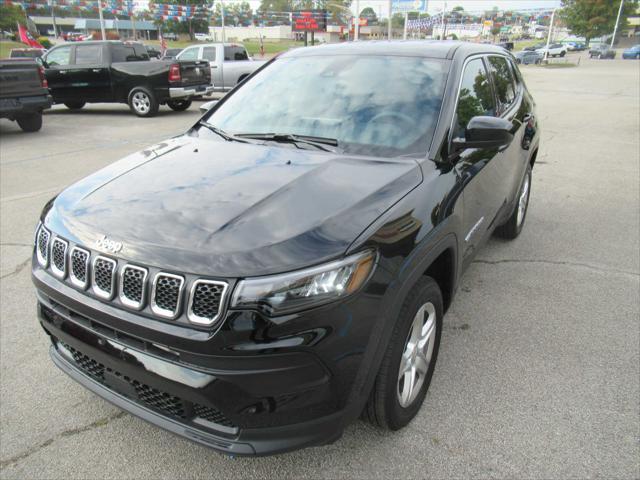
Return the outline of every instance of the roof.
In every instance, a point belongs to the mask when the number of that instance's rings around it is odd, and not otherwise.
[[[116,20],[109,19],[104,21],[105,23],[105,29],[112,30],[118,29],[125,30],[132,30],[133,26],[131,20]],[[81,18],[76,20],[74,28],[79,29],[100,30],[100,23],[99,19],[89,19]],[[138,20],[134,23],[137,30],[149,30],[153,31],[157,30],[157,26],[153,22],[149,21]]]
[[[382,40],[378,41],[364,41],[333,44],[325,44],[318,46],[300,48],[294,49],[284,54],[283,57],[299,56],[352,54],[357,55],[384,55],[407,56],[419,56],[432,58],[449,59],[458,51],[465,56],[475,53],[504,53],[504,48],[495,45],[456,41],[420,40],[395,41]]]

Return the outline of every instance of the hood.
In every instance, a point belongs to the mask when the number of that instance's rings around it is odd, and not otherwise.
[[[354,157],[294,148],[239,143],[200,138],[195,133],[175,138],[125,158],[67,188],[56,199],[45,220],[46,225],[60,235],[94,250],[102,250],[96,243],[102,236],[124,245],[118,256],[134,262],[182,272],[227,277],[243,277],[288,271],[341,256],[362,231],[385,211],[422,181],[421,171],[415,160]]]

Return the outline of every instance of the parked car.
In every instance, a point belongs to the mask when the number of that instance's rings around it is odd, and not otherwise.
[[[589,51],[589,58],[606,59],[614,59],[616,54],[615,50],[611,48],[605,44],[598,44],[591,47]]]
[[[624,50],[622,56],[623,59],[640,59],[640,43],[629,48]]]
[[[514,55],[517,64],[540,64],[543,58],[542,55],[535,51],[526,51],[522,50],[524,51],[516,52]]]
[[[209,42],[213,41],[213,38],[210,34],[206,33],[196,33],[195,32],[194,37],[197,41],[204,42]]]
[[[567,42],[565,44],[569,52],[570,51],[583,51],[587,49],[586,44],[579,42]]]
[[[46,53],[46,49],[34,48],[16,48],[10,50],[9,58],[29,58],[33,59],[35,58],[39,58]]]
[[[514,47],[514,43],[512,42],[500,42],[502,43],[498,43],[497,45],[509,51],[512,51]]]
[[[0,118],[5,118],[17,122],[21,129],[26,132],[32,132],[39,131],[42,126],[42,113],[44,109],[50,108],[52,101],[47,88],[47,84],[42,67],[34,61],[21,59],[17,60],[0,60]]]
[[[164,39],[173,41],[177,41],[179,38],[177,34],[175,33],[163,33],[163,35]]]
[[[210,85],[210,74],[207,63],[199,60],[163,61],[150,62],[148,52],[141,43],[113,41],[93,41],[69,45],[56,46],[43,57],[47,80],[55,103],[62,103],[72,110],[79,110],[87,103],[113,102],[128,103],[132,112],[141,117],[150,117],[156,114],[160,105],[166,104],[175,111],[182,111],[190,107],[192,97],[208,94],[214,91]]]
[[[542,48],[546,47],[546,43],[539,43],[537,44],[523,48],[524,51],[535,51]]]
[[[240,44],[228,43],[213,43],[211,44],[195,45],[186,48],[175,57],[179,60],[199,60],[209,62],[211,73],[212,84],[215,91],[227,91],[231,89],[241,82],[255,71],[266,63],[265,61],[252,60],[249,56],[244,46]]]
[[[165,53],[161,57],[161,59],[166,60],[168,60],[176,58],[179,53],[184,49],[180,48],[168,48],[170,49],[166,49]]]
[[[535,51],[544,57],[546,55],[552,57],[564,57],[567,53],[567,47],[560,43],[549,44],[549,47],[544,46],[544,47],[536,49]]]
[[[362,415],[380,427],[395,430],[407,426],[423,404],[436,364],[445,316],[463,274],[492,233],[513,240],[524,227],[540,134],[534,103],[510,54],[499,47],[468,43],[409,41],[329,44],[285,52],[222,99],[185,133],[125,158],[72,185],[46,204],[36,230],[32,271],[40,323],[50,338],[52,361],[75,380],[117,406],[177,434],[231,455],[265,455],[336,441],[347,424]]]

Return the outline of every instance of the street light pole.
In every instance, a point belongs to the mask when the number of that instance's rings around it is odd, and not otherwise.
[[[224,0],[221,0],[221,12],[222,18],[221,22],[222,30],[222,43],[226,43],[225,28],[225,17],[224,4]]]
[[[545,51],[544,60],[547,61],[548,59],[548,54],[550,42],[552,34],[554,20],[556,9],[552,10],[552,14],[550,22],[548,36]]]
[[[100,24],[102,40],[107,40],[106,35],[105,23],[104,20],[102,8],[102,0],[98,0],[98,7]]]
[[[54,7],[55,9],[55,0],[50,0],[51,13],[53,30],[54,30],[54,38],[58,38],[58,31],[56,23],[55,14]]]
[[[360,17],[359,0],[355,0],[355,4],[356,14],[354,30],[354,41],[358,41],[359,39],[359,29]]]
[[[392,4],[393,0],[388,0],[388,40],[392,40],[392,10],[393,12]]]
[[[610,47],[613,48],[616,34],[618,29],[620,19],[623,6],[624,0],[620,0],[620,5],[619,7],[616,21],[612,38]]]

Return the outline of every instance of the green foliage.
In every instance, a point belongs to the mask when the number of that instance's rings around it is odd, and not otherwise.
[[[39,37],[37,40],[39,44],[43,46],[46,49],[48,49],[52,47],[52,44],[50,40],[46,37]]]
[[[25,16],[24,12],[21,7],[13,5],[6,5],[0,4],[0,30],[7,31],[12,31],[12,32],[17,30],[17,24],[19,23],[23,25],[25,24]]]
[[[491,34],[494,36],[496,36],[500,33],[501,29],[500,27],[494,26],[491,30]]]
[[[394,13],[392,17],[392,28],[404,28],[404,18],[405,18],[403,13]]]
[[[290,12],[299,9],[309,9],[313,8],[320,9],[326,9],[329,14],[329,20],[333,23],[345,23],[346,19],[349,15],[348,9],[353,0],[262,0],[258,12],[262,13],[271,12]],[[277,17],[282,21],[286,21],[288,24],[288,19]]]
[[[245,1],[241,2],[225,3],[224,9],[225,11],[225,25],[231,25],[236,26],[240,25],[247,26],[251,24],[253,19],[253,12],[249,3]],[[221,26],[222,22],[222,6],[220,1],[215,4],[215,11],[212,23],[217,26]]]
[[[366,18],[367,20],[369,25],[375,25],[378,23],[378,19],[376,14],[373,8],[371,7],[365,7],[360,13],[360,18]]]
[[[562,8],[560,12],[560,16],[574,35],[584,36],[587,42],[592,38],[613,33],[619,7],[619,0],[562,0]],[[620,22],[619,31],[625,28],[627,17],[638,9],[638,4],[637,0],[626,0],[623,5],[623,9]]]

